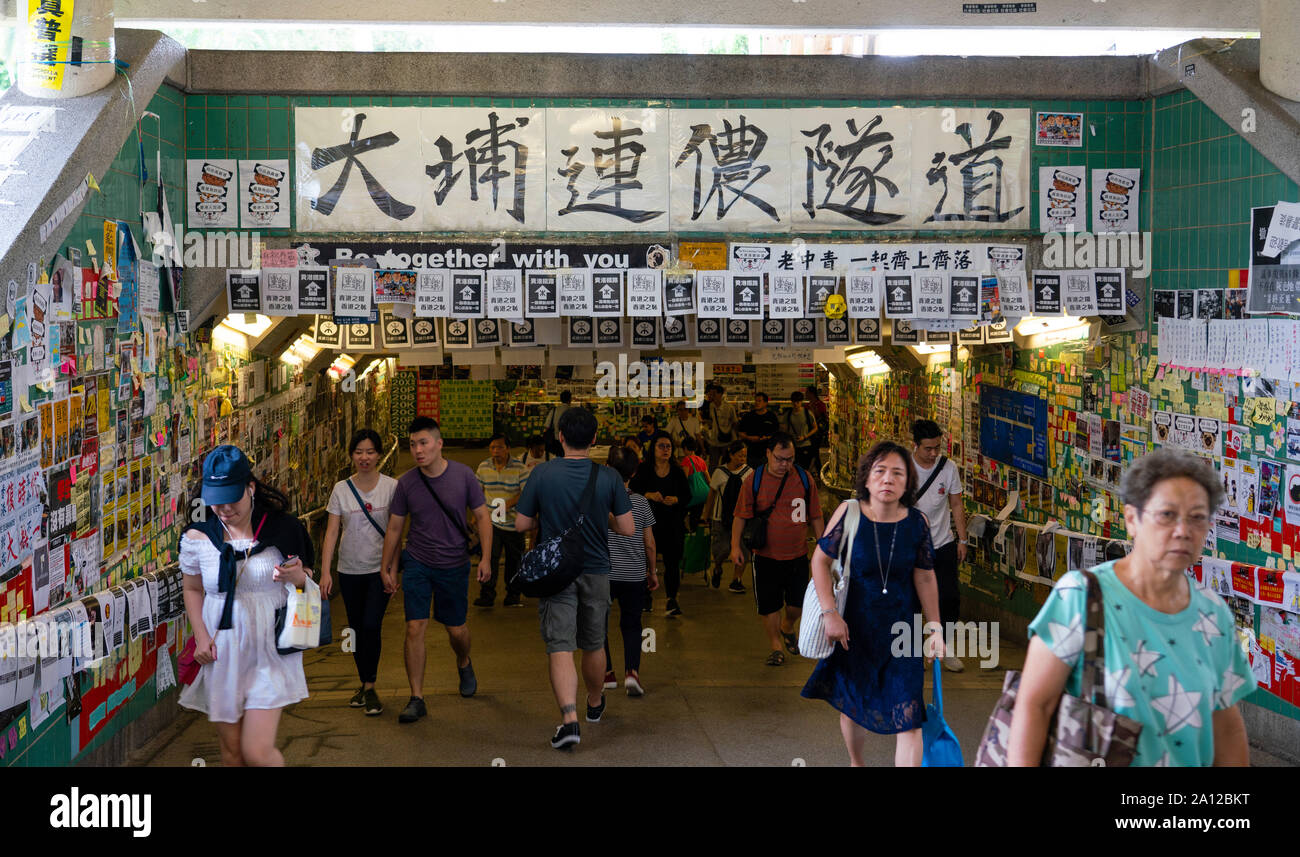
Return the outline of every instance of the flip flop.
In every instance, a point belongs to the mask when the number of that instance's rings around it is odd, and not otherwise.
[[[780,666],[785,664],[785,654],[777,650],[773,650],[766,661],[766,665],[773,666]]]
[[[781,632],[782,637],[785,641],[787,649],[791,654],[799,654],[798,645],[798,639],[796,634],[792,633],[788,634]]]

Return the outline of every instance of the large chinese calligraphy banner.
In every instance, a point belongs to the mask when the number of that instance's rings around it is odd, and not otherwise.
[[[745,232],[1030,228],[1030,117],[1028,109],[886,108],[711,109],[595,108],[483,108],[296,108],[298,228],[302,232],[486,231]]]

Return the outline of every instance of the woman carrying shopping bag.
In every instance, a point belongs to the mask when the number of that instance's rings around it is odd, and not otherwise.
[[[911,629],[918,600],[926,621],[938,621],[938,607],[931,541],[925,517],[913,507],[917,479],[906,449],[889,441],[878,443],[860,460],[855,481],[856,497],[843,503],[833,515],[813,555],[811,566],[826,639],[835,645],[830,655],[819,661],[801,694],[807,698],[825,700],[841,712],[841,730],[852,766],[864,766],[863,751],[867,732],[896,735],[895,765],[920,766],[923,748],[921,726],[924,720],[922,652],[896,657],[892,650],[895,623],[902,622]],[[832,587],[831,562],[840,556],[849,573],[847,594],[841,616]],[[943,657],[942,634],[931,634],[925,642],[926,657]],[[850,544],[843,544],[851,504],[857,504],[856,532]],[[805,611],[803,621],[816,620]]]
[[[276,611],[287,603],[286,585],[315,587],[311,580],[313,557],[311,541],[300,521],[289,512],[285,495],[254,477],[249,459],[236,446],[222,445],[209,452],[203,462],[202,498],[207,507],[204,521],[189,525],[180,538],[179,562],[184,578],[184,602],[193,633],[193,660],[200,665],[196,679],[180,693],[180,705],[204,713],[216,727],[223,766],[284,766],[284,760],[275,743],[281,709],[309,696],[300,651],[282,655],[277,650]]]

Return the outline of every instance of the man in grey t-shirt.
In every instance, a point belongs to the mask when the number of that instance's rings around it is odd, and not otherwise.
[[[539,617],[548,655],[551,685],[563,718],[550,743],[556,750],[572,746],[580,742],[576,703],[577,679],[572,652],[582,648],[582,672],[587,691],[586,721],[598,723],[606,707],[603,691],[605,668],[604,644],[610,597],[607,534],[610,530],[629,537],[636,533],[631,505],[620,476],[609,467],[598,467],[592,497],[586,509],[578,508],[593,468],[588,452],[597,432],[596,417],[583,407],[572,407],[561,416],[557,431],[565,456],[537,466],[531,473],[516,507],[516,529],[524,533],[540,524],[540,540],[555,537],[576,523],[580,513],[586,514],[581,532],[585,561],[584,574],[555,596],[539,599]]]
[[[404,656],[412,696],[399,716],[400,723],[411,723],[428,713],[422,696],[426,657],[425,634],[433,601],[433,618],[445,626],[458,665],[460,695],[470,697],[478,687],[470,659],[470,636],[467,625],[469,575],[471,570],[466,509],[474,513],[483,551],[476,576],[481,584],[490,578],[492,527],[482,487],[472,469],[442,457],[443,441],[437,421],[421,416],[409,424],[410,449],[417,465],[400,477],[390,505],[381,568],[386,593],[396,592],[398,560],[403,528],[409,515],[412,524],[402,553],[402,585],[407,626]]]

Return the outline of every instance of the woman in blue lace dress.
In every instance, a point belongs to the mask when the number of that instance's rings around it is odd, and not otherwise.
[[[926,621],[938,621],[938,594],[929,529],[924,515],[912,506],[918,484],[907,450],[893,442],[880,442],[860,460],[855,481],[856,498],[845,501],[833,515],[810,563],[823,614],[826,637],[837,645],[829,656],[819,662],[801,694],[808,699],[824,699],[841,712],[841,729],[852,766],[864,766],[863,749],[867,732],[896,735],[895,765],[919,766],[923,757],[921,725],[924,720],[922,653],[912,651],[914,615],[922,613]],[[832,561],[846,557],[850,575],[843,617],[836,611],[832,585]],[[944,656],[941,632],[927,636],[925,657]],[[843,544],[847,514],[856,511],[856,534],[850,546]],[[905,622],[906,634],[899,636],[894,627]]]

